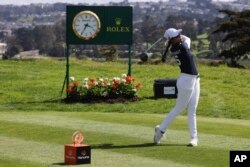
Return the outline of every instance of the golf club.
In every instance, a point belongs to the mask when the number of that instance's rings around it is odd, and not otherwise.
[[[141,60],[144,62],[146,62],[147,61],[149,56],[148,56],[147,52],[151,49],[164,38],[162,37],[160,38],[155,42],[141,54],[139,55]]]

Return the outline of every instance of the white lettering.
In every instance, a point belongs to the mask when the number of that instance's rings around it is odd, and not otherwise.
[[[245,155],[241,155],[241,158],[242,162],[247,159],[247,156]]]
[[[236,155],[235,160],[234,158],[234,162],[238,162],[236,161],[241,162],[239,155]]]
[[[240,155],[242,156],[236,155],[236,158],[235,156],[234,162],[242,162],[247,159],[247,156],[245,155]]]
[[[77,159],[89,159],[91,157],[87,156],[78,156]]]
[[[107,32],[130,32],[130,31],[129,27],[107,27]]]

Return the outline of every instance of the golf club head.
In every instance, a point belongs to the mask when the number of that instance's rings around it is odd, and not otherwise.
[[[148,58],[148,54],[144,52],[145,53],[140,54],[139,56],[141,60],[141,61],[146,62],[147,62]]]

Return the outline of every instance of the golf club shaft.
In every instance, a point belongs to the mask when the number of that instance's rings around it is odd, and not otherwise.
[[[155,45],[162,40],[162,37],[160,38],[147,49],[143,52],[146,53]]]

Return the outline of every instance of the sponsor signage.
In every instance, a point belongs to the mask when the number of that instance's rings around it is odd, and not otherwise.
[[[164,95],[174,95],[176,91],[175,92],[175,87],[174,86],[172,87],[164,87]]]
[[[85,145],[85,144],[80,145],[68,144],[69,145],[65,145],[65,164],[69,164],[73,165],[78,164],[90,164],[91,162],[91,149],[89,145]]]
[[[132,23],[132,7],[114,6],[67,6],[67,40],[66,38],[68,44],[121,44],[121,45],[125,44],[132,45],[132,34],[133,30]]]

